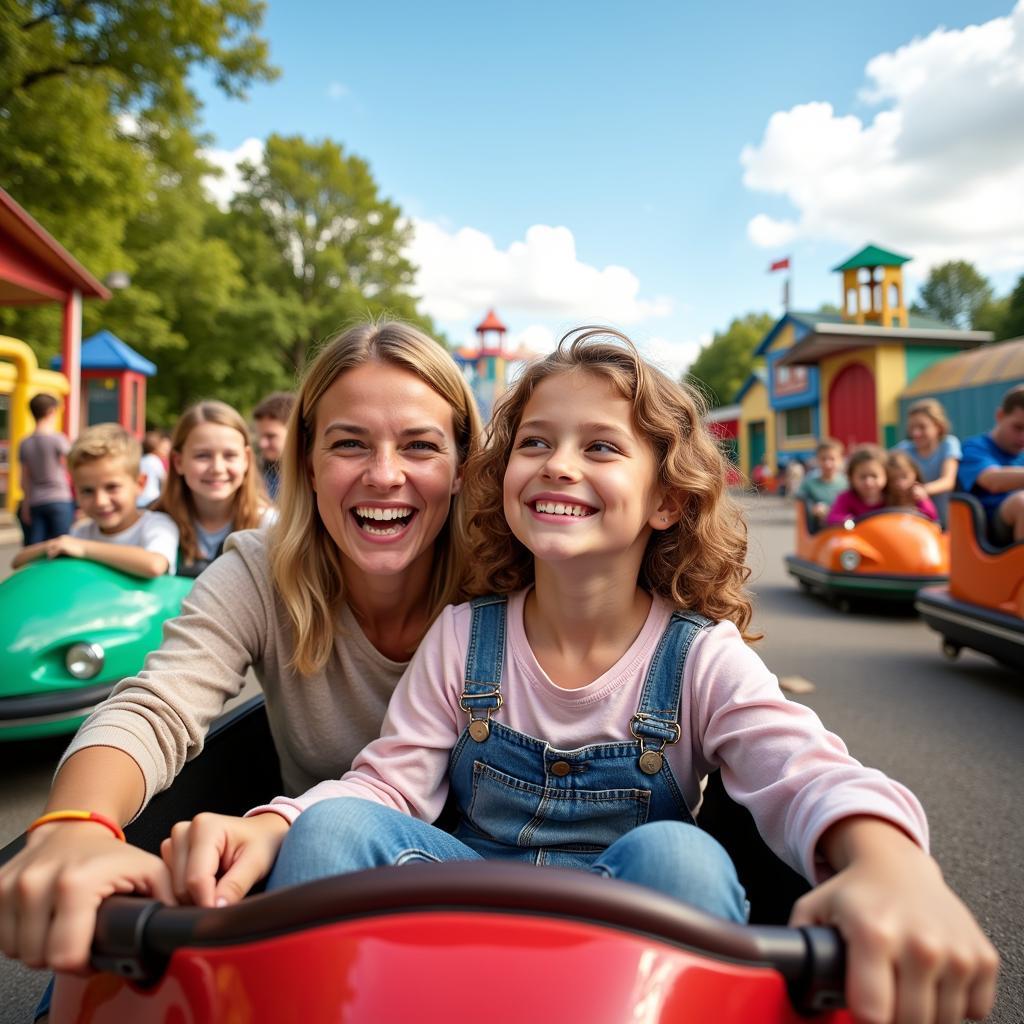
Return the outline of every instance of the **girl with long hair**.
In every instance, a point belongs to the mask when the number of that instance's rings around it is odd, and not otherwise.
[[[227,537],[233,532],[268,525],[277,517],[264,491],[260,476],[255,467],[246,422],[235,409],[223,402],[207,400],[193,405],[179,419],[172,433],[170,463],[161,494],[153,508],[171,516],[178,525],[180,538],[177,575],[196,576],[221,554]]]

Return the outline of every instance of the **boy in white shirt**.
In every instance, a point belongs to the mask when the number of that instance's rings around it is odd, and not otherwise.
[[[175,572],[179,534],[177,525],[167,514],[137,508],[136,503],[146,479],[140,472],[141,445],[118,424],[107,423],[86,428],[68,453],[68,465],[81,509],[88,518],[75,524],[70,533],[42,543],[26,547],[12,559],[12,567],[17,568],[39,558],[70,557],[88,559],[136,576],[153,577]]]

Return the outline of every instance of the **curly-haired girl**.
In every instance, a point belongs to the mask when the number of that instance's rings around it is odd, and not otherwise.
[[[474,562],[488,596],[445,609],[426,637],[392,698],[381,736],[358,755],[343,780],[323,782],[297,799],[279,797],[240,820],[208,816],[178,825],[163,849],[179,896],[211,904],[236,898],[274,865],[270,887],[410,860],[506,859],[577,868],[642,884],[737,922],[746,920],[746,898],[728,854],[694,823],[707,773],[719,767],[730,794],[750,809],[771,848],[820,886],[797,903],[793,922],[828,921],[843,929],[850,944],[850,1002],[856,1014],[888,1021],[894,983],[902,1010],[925,986],[964,1007],[972,984],[981,1013],[995,967],[991,948],[924,852],[928,832],[922,808],[907,789],[858,763],[807,707],[787,701],[763,663],[745,644],[752,609],[744,592],[746,536],[742,518],[724,489],[727,464],[701,423],[699,403],[687,389],[643,362],[627,339],[607,329],[583,328],[526,370],[495,412],[487,447],[468,462],[464,485],[475,532]],[[957,966],[914,972],[912,960],[923,935]],[[433,826],[450,792],[460,814],[452,834]]]

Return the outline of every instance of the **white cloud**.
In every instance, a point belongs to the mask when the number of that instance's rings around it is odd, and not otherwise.
[[[628,324],[672,313],[672,301],[666,297],[641,298],[639,278],[624,266],[608,265],[601,269],[578,260],[573,234],[568,228],[534,224],[522,239],[501,250],[489,235],[467,226],[453,232],[430,220],[413,220],[414,236],[405,253],[419,269],[416,286],[426,312],[440,321],[468,321],[494,306],[503,315],[578,322],[586,320]]]
[[[658,336],[645,339],[638,339],[638,347],[644,356],[674,379],[678,379],[685,373],[696,358],[702,346],[710,342],[712,334],[706,334],[697,340],[686,340],[680,341]]]
[[[221,209],[226,209],[231,199],[242,187],[242,180],[238,167],[240,163],[247,162],[257,165],[262,164],[264,156],[264,142],[256,138],[249,138],[233,150],[212,149],[203,151],[201,155],[205,160],[221,169],[222,174],[218,176],[209,175],[202,178],[202,183],[208,194]]]
[[[990,271],[1024,266],[1024,0],[1020,0],[1010,15],[960,30],[941,29],[869,61],[860,100],[883,107],[867,122],[854,115],[839,115],[829,103],[811,102],[771,115],[760,144],[743,148],[744,184],[753,190],[784,196],[796,207],[796,216],[779,220],[761,212],[748,223],[748,235],[755,244],[771,249],[797,238],[837,240],[855,246],[870,240],[915,255],[918,267],[953,258],[971,259]]]
[[[327,92],[328,97],[333,100],[340,100],[350,95],[350,89],[343,83],[337,81],[333,81],[328,85]]]

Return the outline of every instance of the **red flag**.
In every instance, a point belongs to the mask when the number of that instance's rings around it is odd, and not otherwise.
[[[790,257],[786,257],[772,262],[769,267],[769,272],[773,272],[781,270],[788,270],[790,267]]]

